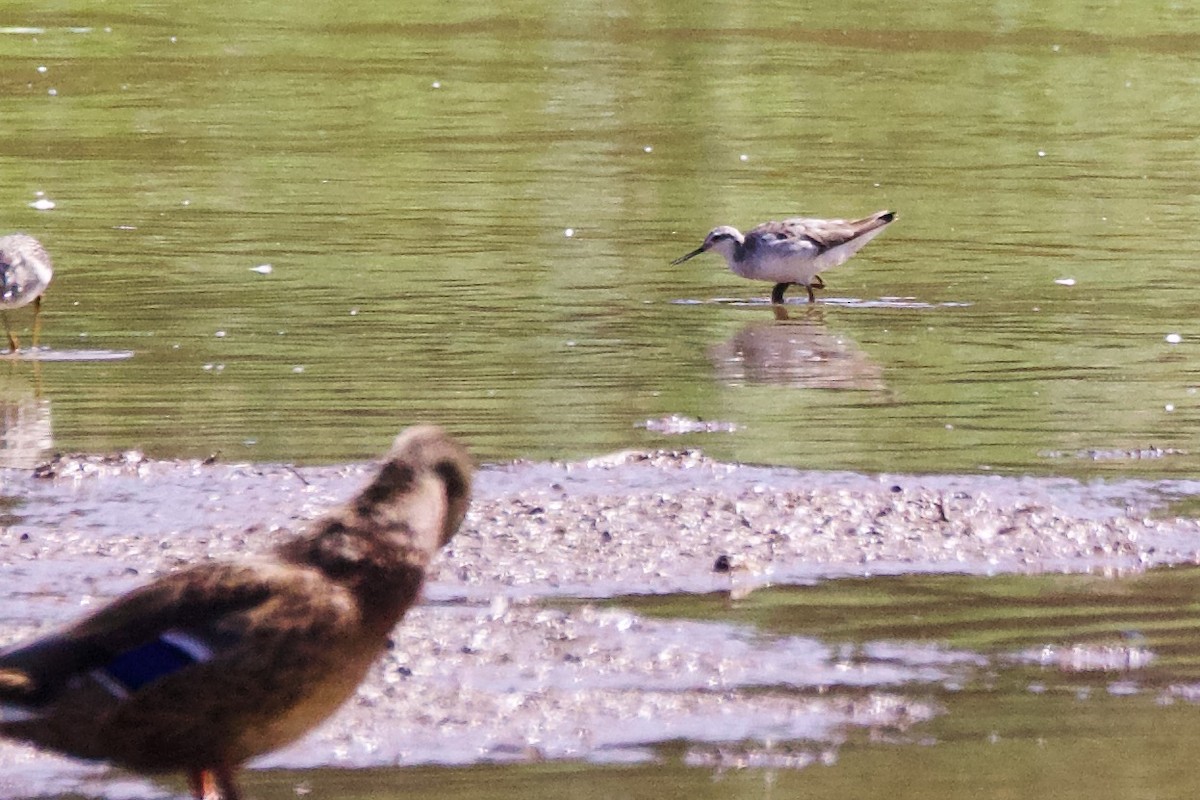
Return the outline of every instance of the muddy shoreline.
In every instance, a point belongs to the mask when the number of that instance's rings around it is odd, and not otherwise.
[[[435,601],[562,596],[601,598],[632,594],[717,591],[775,583],[796,583],[833,577],[922,572],[992,573],[1134,569],[1200,560],[1200,521],[1165,515],[1169,502],[1200,494],[1200,483],[1143,481],[1082,483],[1068,479],[990,476],[863,475],[732,464],[710,460],[698,452],[625,452],[581,462],[520,462],[482,467],[465,527],[436,562],[427,593]],[[13,579],[45,577],[50,583],[30,592],[80,594],[79,578],[134,583],[199,558],[226,558],[270,548],[352,493],[374,466],[305,467],[148,460],[131,452],[117,457],[64,457],[33,472],[0,469],[0,561]],[[58,587],[54,566],[75,579]],[[728,574],[713,570],[721,557],[733,567]]]
[[[718,463],[696,452],[623,453],[575,463],[516,463],[483,467],[465,528],[436,562],[423,605],[395,633],[395,647],[348,706],[309,738],[261,762],[274,767],[369,766],[541,759],[644,760],[664,741],[688,740],[703,764],[707,747],[746,741],[800,742],[774,754],[799,765],[818,758],[852,728],[904,730],[938,713],[937,705],[896,687],[952,682],[975,664],[973,654],[914,648],[898,661],[844,663],[824,642],[798,637],[766,638],[726,624],[643,619],[630,611],[557,601],[641,594],[730,592],[736,598],[764,585],[805,583],[825,578],[919,572],[1129,571],[1200,560],[1200,522],[1162,516],[1165,502],[1195,487],[987,476],[865,476]],[[111,458],[65,457],[35,472],[0,471],[0,597],[0,645],[45,631],[158,574],[203,558],[231,558],[269,548],[350,494],[372,467],[366,464],[321,468],[152,461],[133,453]],[[0,742],[0,797],[72,791],[105,796],[115,774]],[[135,782],[121,791],[154,796],[154,784]]]

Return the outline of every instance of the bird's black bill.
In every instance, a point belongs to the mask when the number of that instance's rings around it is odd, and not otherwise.
[[[677,265],[705,252],[705,248],[701,247],[672,261],[670,265]]]

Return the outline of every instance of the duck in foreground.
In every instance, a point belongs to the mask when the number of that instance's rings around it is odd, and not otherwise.
[[[32,303],[34,307],[34,318],[32,332],[33,345],[36,349],[40,323],[41,299],[53,276],[53,267],[49,256],[38,240],[31,236],[19,233],[0,237],[0,316],[3,316],[10,352],[16,353],[20,345],[11,329],[6,312]]]
[[[715,227],[707,236],[701,246],[672,262],[675,266],[712,249],[724,256],[729,267],[735,274],[748,279],[775,282],[771,297],[772,303],[782,304],[786,289],[792,285],[802,285],[807,289],[809,303],[815,302],[814,288],[823,289],[824,284],[818,273],[841,265],[897,218],[897,214],[890,211],[881,211],[857,220],[797,218],[762,223],[744,234],[729,226]]]
[[[389,632],[417,599],[429,561],[457,530],[467,510],[473,466],[465,450],[436,427],[420,426],[403,431],[372,481],[345,505],[315,522],[307,533],[259,560],[202,564],[164,577],[132,592],[60,632],[0,654],[0,734],[86,759],[109,761],[142,773],[186,772],[194,798],[239,800],[234,771],[247,760],[298,738],[337,709],[353,693],[370,666],[387,648]]]

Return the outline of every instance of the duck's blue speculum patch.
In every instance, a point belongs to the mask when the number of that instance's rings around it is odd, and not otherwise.
[[[111,689],[119,689],[126,693],[134,692],[147,684],[190,665],[211,659],[211,650],[201,642],[189,636],[175,632],[169,632],[152,641],[120,654],[98,671],[97,677]]]

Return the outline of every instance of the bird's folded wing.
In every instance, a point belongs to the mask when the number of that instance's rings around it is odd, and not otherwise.
[[[229,615],[244,612],[266,601],[279,588],[273,571],[233,565],[204,565],[172,575],[133,591],[67,629],[0,654],[0,702],[36,705],[49,700],[76,675],[102,670],[131,690],[168,672],[212,656],[207,644],[187,631],[210,629]]]

